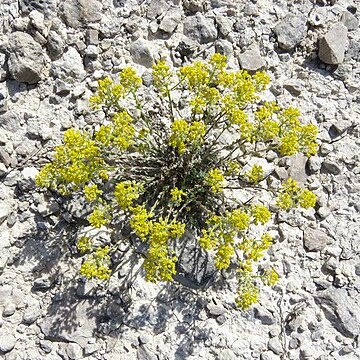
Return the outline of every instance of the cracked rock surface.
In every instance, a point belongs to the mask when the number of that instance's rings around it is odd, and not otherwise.
[[[349,360],[360,359],[360,103],[360,3],[356,0],[287,1],[267,0],[240,1],[224,0],[1,0],[0,5],[0,358],[7,360],[57,360],[80,359],[103,360],[166,360],[284,359]],[[71,241],[76,231],[71,224],[86,219],[88,209],[79,201],[67,206],[35,187],[34,178],[54,147],[61,142],[63,132],[72,126],[90,129],[104,120],[88,112],[88,100],[101,76],[115,74],[128,64],[134,66],[142,77],[144,84],[150,85],[149,69],[160,57],[176,68],[192,60],[206,58],[216,51],[226,54],[232,69],[266,70],[272,79],[268,97],[273,96],[283,106],[293,105],[301,110],[303,118],[318,123],[321,144],[318,155],[309,160],[301,156],[289,157],[277,168],[267,167],[267,175],[276,180],[291,176],[308,185],[318,198],[315,209],[280,214],[274,227],[280,234],[264,259],[279,272],[280,281],[274,289],[263,288],[259,304],[243,314],[234,308],[231,278],[226,287],[200,289],[194,279],[177,276],[175,282],[167,285],[146,283],[142,276],[137,276],[130,288],[122,281],[132,269],[124,267],[111,279],[108,289],[77,276],[80,260],[71,256]],[[107,241],[105,233],[99,241]]]

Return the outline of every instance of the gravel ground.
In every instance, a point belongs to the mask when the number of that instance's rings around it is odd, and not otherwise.
[[[1,0],[0,8],[0,357],[7,360],[68,359],[130,360],[197,359],[258,359],[265,360],[288,359],[359,359],[360,311],[360,65],[360,0],[254,0],[250,1],[210,0]],[[288,158],[278,170],[278,174],[290,174],[302,182],[307,182],[318,197],[315,210],[283,214],[277,218],[278,238],[265,259],[278,269],[281,279],[275,289],[264,289],[259,304],[245,313],[234,310],[232,284],[201,290],[175,282],[167,286],[149,284],[126,265],[110,282],[109,290],[76,277],[80,260],[70,255],[75,229],[71,220],[83,217],[79,205],[65,210],[60,202],[34,186],[34,177],[54,146],[60,143],[63,131],[71,127],[90,128],[102,121],[88,111],[88,98],[96,87],[96,80],[107,74],[115,74],[128,64],[133,65],[147,81],[152,63],[162,57],[175,67],[197,58],[206,58],[216,51],[227,55],[232,68],[253,71],[265,68],[273,80],[269,93],[283,106],[292,104],[301,109],[304,117],[318,123],[321,143],[319,154],[308,161],[300,156]],[[125,286],[128,273],[134,275],[132,286]]]

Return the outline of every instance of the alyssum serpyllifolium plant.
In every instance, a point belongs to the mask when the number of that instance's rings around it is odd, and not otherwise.
[[[260,201],[241,202],[226,194],[228,188],[247,189],[252,192],[265,188],[273,197],[279,211],[297,207],[309,208],[315,205],[316,197],[312,192],[299,186],[296,181],[289,178],[276,190],[272,189],[262,166],[255,164],[246,170],[246,159],[254,155],[263,158],[268,151],[277,152],[278,158],[302,152],[311,157],[317,150],[317,127],[312,124],[301,124],[299,110],[292,107],[282,108],[275,102],[261,102],[259,96],[269,83],[269,76],[262,71],[251,75],[245,71],[227,71],[226,56],[214,54],[208,62],[196,61],[173,72],[164,60],[153,65],[151,89],[143,88],[141,79],[130,66],[120,71],[118,83],[107,77],[99,81],[97,93],[89,99],[94,109],[102,109],[106,115],[106,122],[93,132],[70,129],[64,133],[64,144],[56,147],[53,161],[43,167],[37,177],[37,185],[55,190],[64,195],[81,194],[93,209],[87,220],[95,228],[106,227],[114,230],[121,219],[127,223],[135,237],[148,244],[143,263],[146,279],[151,282],[171,281],[175,275],[178,261],[175,243],[182,244],[186,228],[192,234],[200,247],[209,253],[217,269],[226,270],[232,263],[237,265],[239,286],[235,301],[242,310],[258,301],[261,280],[265,285],[275,285],[279,274],[272,268],[258,270],[258,262],[272,243],[272,238],[267,231],[256,237],[254,229],[263,228],[273,215],[268,207]],[[90,237],[80,236],[77,241],[78,249],[85,256],[79,272],[87,278],[108,279],[111,274],[111,253],[117,250],[119,242],[115,237],[109,245],[96,247]],[[158,98],[151,104],[146,94],[151,90]],[[232,134],[226,139],[234,139],[224,144],[224,134]],[[174,93],[182,95],[175,102],[173,98]]]

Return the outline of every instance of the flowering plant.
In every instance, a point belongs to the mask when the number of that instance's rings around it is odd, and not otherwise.
[[[146,279],[151,282],[171,281],[177,272],[180,250],[185,244],[185,231],[190,232],[198,247],[208,254],[219,271],[227,270],[232,264],[236,265],[239,286],[235,301],[241,309],[246,309],[259,299],[259,280],[266,285],[274,285],[279,278],[274,268],[260,269],[257,264],[272,243],[272,237],[264,229],[271,218],[273,212],[299,206],[305,208],[314,207],[317,197],[290,178],[278,187],[259,163],[251,164],[251,159],[264,157],[271,151],[275,163],[279,158],[302,152],[311,157],[317,150],[317,126],[310,124],[301,124],[299,111],[293,107],[282,108],[275,102],[261,102],[259,95],[269,83],[269,76],[262,71],[251,75],[245,71],[228,71],[225,56],[214,54],[208,62],[197,61],[174,72],[163,60],[153,66],[151,87],[145,91],[141,79],[130,66],[119,73],[119,83],[107,77],[99,81],[98,91],[90,98],[91,106],[106,113],[106,121],[92,132],[70,129],[65,132],[63,145],[56,147],[53,161],[43,167],[37,177],[37,185],[58,191],[65,196],[80,194],[92,208],[87,220],[92,227],[112,229],[114,234],[110,244],[96,247],[90,238],[82,235],[77,242],[79,252],[86,255],[79,272],[87,278],[108,279],[111,273],[111,254],[116,251],[119,245],[115,230],[125,223],[131,231],[127,242],[140,241],[146,244],[143,266]],[[273,204],[266,204],[257,194],[264,191],[274,198]],[[236,194],[242,190],[249,194],[249,200],[240,200]]]

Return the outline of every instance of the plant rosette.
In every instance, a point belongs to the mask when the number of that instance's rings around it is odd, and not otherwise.
[[[299,110],[292,107],[282,107],[275,101],[261,101],[261,95],[271,80],[265,72],[257,72],[252,75],[243,70],[235,71],[227,70],[226,56],[215,53],[208,61],[195,61],[174,71],[162,59],[153,66],[151,87],[145,88],[133,67],[127,67],[120,72],[118,82],[107,77],[99,81],[97,92],[89,99],[93,108],[104,112],[106,121],[93,131],[70,129],[65,132],[63,144],[56,147],[52,162],[43,166],[36,179],[38,186],[54,190],[66,197],[80,196],[92,209],[86,220],[92,228],[106,228],[111,234],[109,244],[101,245],[88,236],[79,236],[77,243],[78,250],[84,257],[79,273],[86,277],[102,280],[110,279],[113,266],[111,257],[123,244],[134,245],[141,241],[145,246],[142,265],[146,280],[152,282],[171,281],[181,266],[181,252],[191,240],[197,249],[211,260],[218,273],[235,268],[238,285],[235,301],[240,309],[246,309],[259,300],[261,283],[267,286],[275,285],[279,277],[274,268],[258,266],[273,241],[267,227],[274,213],[298,207],[307,208],[315,207],[316,195],[290,178],[282,183],[271,174],[281,157],[294,155],[301,152],[310,157],[317,152],[317,128],[314,124],[302,122]],[[124,228],[129,235],[118,236]],[[190,241],[185,232],[192,234]]]

